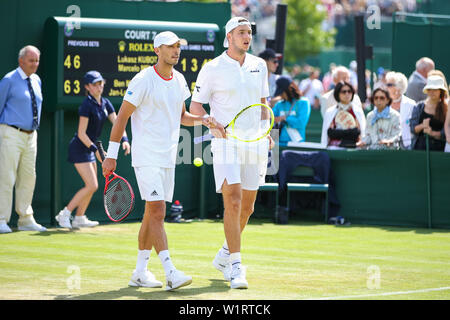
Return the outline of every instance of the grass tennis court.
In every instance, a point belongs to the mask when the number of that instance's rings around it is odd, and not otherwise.
[[[167,292],[163,289],[135,288],[128,287],[128,282],[136,263],[138,223],[106,224],[95,228],[72,231],[61,229],[50,229],[47,233],[29,232],[16,232],[0,235],[0,299],[199,299],[292,300],[309,299],[450,299],[450,234],[448,230],[381,227],[354,225],[340,227],[309,222],[292,222],[288,225],[276,225],[268,220],[252,219],[243,236],[243,264],[247,266],[248,290],[230,290],[229,285],[212,266],[211,262],[223,241],[223,226],[221,221],[205,220],[182,224],[166,224],[171,254],[175,266],[193,277],[193,284],[173,292]],[[152,250],[149,267],[160,281],[165,281],[163,270],[157,254]]]

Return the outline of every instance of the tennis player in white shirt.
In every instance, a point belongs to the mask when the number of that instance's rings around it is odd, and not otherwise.
[[[190,113],[202,116],[207,114],[202,104],[209,104],[212,118],[216,120],[217,127],[210,131],[216,138],[212,140],[211,145],[216,191],[222,193],[224,204],[224,230],[226,240],[214,259],[213,264],[219,271],[223,272],[225,279],[230,281],[230,287],[237,289],[248,289],[248,283],[246,279],[245,270],[241,264],[241,234],[244,229],[253,210],[259,184],[264,183],[267,166],[268,146],[274,144],[270,137],[263,141],[267,146],[263,160],[258,163],[239,162],[225,160],[242,158],[242,149],[231,139],[227,139],[223,128],[235,117],[238,112],[247,106],[258,103],[266,103],[265,97],[269,96],[268,75],[267,67],[264,60],[248,53],[252,38],[251,25],[247,19],[240,17],[234,17],[227,22],[224,44],[228,49],[219,56],[204,65],[199,73],[190,106]]]
[[[175,176],[175,167],[180,127],[180,123],[186,126],[202,123],[209,128],[211,119],[193,115],[186,111],[185,100],[191,96],[184,76],[173,68],[178,62],[180,55],[181,45],[186,43],[185,39],[180,39],[173,33],[169,31],[158,33],[154,39],[154,50],[158,57],[157,64],[141,71],[131,80],[115,123],[112,127],[107,155],[102,165],[104,177],[116,169],[116,162],[119,146],[119,142],[131,116],[132,142],[132,164],[134,168],[141,198],[145,200],[145,210],[138,238],[138,254],[136,267],[129,282],[129,286],[156,287],[162,287],[162,283],[148,270],[148,263],[152,247],[156,250],[166,274],[166,290],[172,290],[188,285],[192,282],[192,277],[176,269],[171,260],[168,249],[168,243],[164,225],[164,220],[166,209],[165,201],[171,202],[173,197]]]

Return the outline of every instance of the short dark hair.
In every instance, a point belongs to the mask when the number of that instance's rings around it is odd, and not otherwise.
[[[387,105],[390,106],[392,103],[392,98],[391,98],[388,90],[384,88],[380,87],[377,87],[373,92],[371,98],[370,96],[370,101],[374,106],[374,97],[377,92],[379,92],[379,91],[384,93],[388,101]]]
[[[343,87],[348,86],[350,89],[352,93],[352,97],[351,100],[352,102],[355,94],[355,90],[353,86],[348,82],[344,81],[341,81],[336,84],[334,91],[334,97],[337,102],[340,102],[339,94]]]

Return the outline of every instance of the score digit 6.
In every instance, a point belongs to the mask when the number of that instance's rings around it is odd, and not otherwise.
[[[65,80],[64,83],[64,93],[68,95],[69,94],[72,92],[72,88],[74,94],[79,94],[81,89],[79,80],[74,80],[73,84],[73,88],[70,80]]]

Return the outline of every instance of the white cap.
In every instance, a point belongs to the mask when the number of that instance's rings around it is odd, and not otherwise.
[[[187,45],[187,41],[185,39],[181,39],[174,33],[170,31],[165,31],[156,35],[154,39],[154,48],[158,48],[162,45],[171,45],[179,41],[181,45]]]
[[[251,25],[250,23],[246,18],[240,17],[232,17],[227,23],[225,29],[225,38],[223,44],[224,47],[228,47],[228,41],[226,35],[234,29],[239,26],[244,25],[248,25],[251,29]]]

